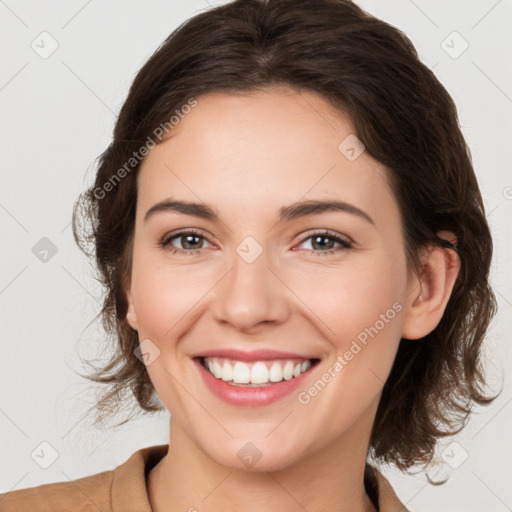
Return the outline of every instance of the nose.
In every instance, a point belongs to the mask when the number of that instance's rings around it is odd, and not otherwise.
[[[275,270],[269,266],[269,260],[265,250],[254,261],[248,262],[236,252],[234,255],[232,268],[224,278],[214,289],[214,299],[212,305],[214,317],[220,322],[229,324],[238,331],[248,333],[257,331],[262,325],[271,323],[279,325],[288,318],[290,305],[289,300],[290,291],[285,285],[283,277]]]

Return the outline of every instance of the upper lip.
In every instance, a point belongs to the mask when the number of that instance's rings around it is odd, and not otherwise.
[[[302,359],[306,360],[311,359],[318,359],[318,358],[308,355],[299,354],[291,352],[278,351],[270,349],[262,349],[250,351],[247,351],[235,349],[213,349],[194,354],[191,357],[200,357],[204,358],[209,357],[220,357],[229,359],[252,362],[253,361],[260,361],[278,359]]]

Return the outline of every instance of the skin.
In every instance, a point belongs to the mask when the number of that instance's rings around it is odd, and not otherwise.
[[[198,103],[172,131],[172,137],[153,148],[142,164],[139,175],[132,271],[125,284],[129,307],[127,319],[141,341],[149,339],[161,352],[147,368],[153,385],[171,415],[170,452],[148,474],[148,493],[154,510],[245,511],[276,510],[289,512],[326,510],[359,512],[375,510],[364,490],[363,474],[372,426],[381,392],[397,351],[400,338],[419,339],[434,329],[441,318],[461,264],[453,250],[428,247],[421,252],[423,268],[416,274],[407,268],[399,207],[388,183],[386,169],[365,151],[353,162],[338,150],[338,144],[355,131],[349,119],[316,93],[273,88],[242,95],[211,93],[197,98]],[[312,355],[321,359],[298,392],[306,390],[344,354],[362,331],[375,323],[395,303],[402,308],[307,405],[298,402],[297,391],[269,405],[251,408],[229,405],[210,393],[190,356],[213,347],[249,350],[268,348]],[[338,210],[278,223],[279,209],[298,200],[344,200],[369,214],[374,224],[356,215]],[[207,203],[219,213],[220,223],[169,211],[157,213],[145,221],[144,216],[153,205],[170,197],[178,200]],[[249,265],[235,250],[248,235],[254,238],[264,252]],[[244,467],[236,453],[249,441],[263,454],[252,468]],[[327,230],[354,244],[348,250],[331,238],[322,239],[326,248],[311,238],[313,230]],[[202,238],[174,237],[167,248],[158,244],[167,234],[187,228],[200,229]],[[187,256],[171,250],[197,248]],[[333,247],[334,254],[320,254]]]

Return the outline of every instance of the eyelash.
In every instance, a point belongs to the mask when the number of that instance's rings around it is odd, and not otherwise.
[[[317,230],[301,240],[299,244],[303,243],[307,240],[316,236],[320,236],[331,239],[340,244],[341,244],[341,247],[334,249],[330,249],[323,251],[319,251],[309,250],[319,256],[331,255],[337,252],[353,248],[352,242],[341,238],[334,233],[328,230]],[[164,237],[159,244],[163,249],[167,249],[173,254],[191,255],[196,254],[203,249],[187,250],[168,246],[173,239],[182,237],[186,235],[195,235],[206,240],[206,238],[200,232],[193,229],[188,229],[188,230],[170,234]]]

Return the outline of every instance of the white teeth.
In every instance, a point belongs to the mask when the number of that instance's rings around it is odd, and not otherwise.
[[[234,384],[261,384],[276,383],[285,380],[290,380],[299,376],[310,368],[312,364],[310,360],[288,360],[260,361],[248,363],[240,361],[235,361],[222,358],[213,357],[211,358],[205,358],[205,365],[212,375],[221,380]]]
[[[276,362],[274,362],[271,367],[269,373],[269,378],[270,382],[279,382],[283,380],[283,371],[280,363]]]
[[[308,360],[301,364],[301,372],[305,372],[311,365],[311,362]]]
[[[245,364],[241,362],[236,362],[233,369],[233,381],[236,383],[250,383],[250,372],[249,367]]]
[[[284,367],[283,372],[283,376],[285,380],[289,380],[293,377],[294,365],[292,361],[287,361]]]
[[[233,369],[232,365],[226,362],[225,362],[222,368],[222,373],[221,377],[223,381],[229,381],[233,380]]]
[[[268,382],[269,378],[269,372],[266,366],[263,362],[258,362],[253,365],[250,374],[250,381],[256,384],[260,384]]]
[[[222,369],[220,365],[217,361],[214,360],[213,363],[213,373],[216,378],[221,378],[222,373]]]

